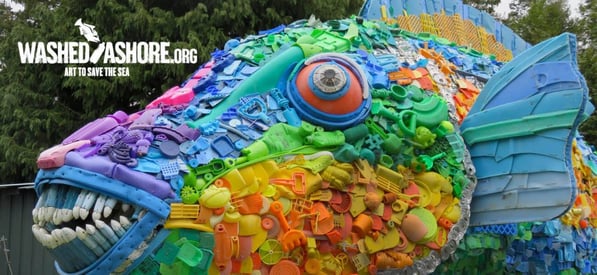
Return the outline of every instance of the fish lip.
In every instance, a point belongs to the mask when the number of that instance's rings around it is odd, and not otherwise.
[[[137,219],[126,232],[114,245],[95,261],[83,269],[73,272],[64,272],[56,260],[54,265],[59,274],[107,274],[120,267],[127,259],[147,238],[151,238],[149,248],[146,248],[142,255],[135,260],[125,269],[125,273],[131,270],[136,266],[154,249],[150,247],[162,242],[168,231],[157,227],[163,224],[170,211],[170,207],[168,203],[144,190],[139,189],[112,178],[107,177],[97,173],[75,167],[65,165],[55,169],[41,169],[36,178],[34,187],[38,197],[42,194],[44,187],[49,184],[62,184],[106,195],[121,201],[148,210],[145,214]],[[160,229],[158,234],[154,234],[155,229]]]
[[[93,172],[68,165],[64,165],[57,169],[46,170],[42,169],[38,172],[35,182],[34,188],[38,196],[42,195],[43,187],[47,184],[63,184],[72,186],[110,196],[124,202],[141,207],[163,219],[167,218],[170,212],[170,205],[165,201],[153,195],[146,191],[129,185],[121,181]]]

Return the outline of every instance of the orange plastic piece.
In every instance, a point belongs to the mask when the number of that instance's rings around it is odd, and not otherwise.
[[[359,214],[353,222],[352,227],[352,232],[356,233],[360,238],[364,238],[371,230],[373,223],[373,221],[371,217],[365,214]]]
[[[328,238],[331,244],[334,245],[338,243],[343,240],[341,233],[337,230],[335,229],[325,234]]]
[[[289,260],[282,260],[276,264],[271,268],[270,273],[270,274],[275,275],[300,275],[301,271],[299,267],[293,262]]]
[[[333,100],[327,100],[320,98],[314,94],[314,92],[309,86],[311,72],[320,65],[326,62],[315,62],[308,65],[301,69],[296,78],[297,89],[304,101],[318,110],[325,113],[337,115],[349,114],[357,110],[363,101],[362,88],[359,79],[350,70],[346,70],[349,76],[350,81],[350,85],[347,92],[342,96]]]
[[[278,201],[275,201],[270,204],[270,211],[278,220],[283,231],[283,232],[287,232],[291,229],[286,218],[283,212],[283,207],[282,203]]]
[[[197,217],[193,223],[202,224],[208,223],[213,214],[213,210],[205,207],[203,206],[201,206]]]
[[[235,206],[239,213],[243,215],[255,214],[259,214],[263,206],[263,198],[260,193],[256,193],[240,198],[232,198],[232,205]]]
[[[411,84],[414,78],[414,77],[411,70],[410,72],[410,69],[400,68],[400,71],[397,71],[388,73],[388,76],[391,81],[395,81],[400,85],[404,86],[409,85]]]
[[[322,235],[327,233],[331,231],[334,227],[334,219],[332,214],[330,214],[328,210],[324,204],[320,202],[315,203],[311,209],[311,214],[315,215],[315,217],[311,218],[311,222],[312,232],[315,234]]]
[[[231,260],[233,252],[232,249],[232,243],[225,226],[220,223],[215,226],[214,235],[215,245],[213,249],[214,255],[214,262],[219,271],[223,271],[227,269],[231,264]]]
[[[261,225],[263,229],[268,230],[272,229],[274,226],[274,222],[271,218],[267,217],[263,217],[261,221]]]
[[[254,270],[258,270],[261,269],[261,265],[262,265],[261,259],[259,253],[255,252],[251,254],[251,256],[253,263],[253,268]]]
[[[213,184],[217,186],[218,187],[224,187],[230,189],[231,187],[230,183],[227,180],[223,178],[219,178],[215,180]]]
[[[452,228],[453,224],[450,220],[447,219],[442,217],[438,221],[438,225],[439,225],[444,228],[449,230],[450,229]]]
[[[284,234],[280,241],[283,247],[283,251],[287,252],[299,246],[303,246],[307,244],[307,239],[303,231],[293,229],[291,230],[290,230]]]
[[[277,184],[291,187],[292,190],[295,194],[300,195],[305,195],[306,185],[306,177],[304,173],[300,172],[294,172],[292,175],[292,179],[274,178],[270,179],[269,182],[273,184]]]
[[[214,208],[212,213],[217,216],[221,215],[227,210],[223,207],[215,209]]]

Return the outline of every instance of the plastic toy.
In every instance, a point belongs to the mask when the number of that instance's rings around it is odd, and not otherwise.
[[[575,65],[575,38],[567,33],[532,47],[484,13],[456,1],[370,1],[366,2],[359,16],[322,23],[312,18],[229,42],[180,86],[173,87],[140,111],[131,115],[119,111],[90,123],[40,155],[35,189],[40,197],[33,212],[33,236],[56,257],[56,268],[60,274],[283,274],[312,274],[429,273],[465,244],[468,249],[501,248],[499,241],[465,235],[470,224],[510,232],[505,223],[552,220],[563,214],[562,223],[586,229],[593,225],[590,186],[577,193],[582,178],[573,165],[579,168],[580,157],[572,158],[574,130],[591,109],[584,80]]]

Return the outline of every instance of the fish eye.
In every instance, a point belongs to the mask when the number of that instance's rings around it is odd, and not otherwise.
[[[307,59],[303,62],[298,64],[292,77],[288,83],[289,86],[287,90],[289,99],[295,107],[300,117],[307,121],[320,125],[328,129],[342,129],[361,123],[367,116],[371,103],[366,75],[356,62],[346,55],[332,54],[319,54]]]

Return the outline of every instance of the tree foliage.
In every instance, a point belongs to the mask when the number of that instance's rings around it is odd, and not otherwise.
[[[581,16],[578,35],[580,43],[579,65],[587,82],[593,102],[596,103],[597,95],[597,45],[594,44],[597,40],[597,1],[589,0],[580,8]],[[597,146],[597,116],[593,115],[581,125],[581,132],[590,143]]]
[[[495,10],[501,1],[499,0],[464,0],[463,3],[474,7],[478,9],[486,12],[490,14],[495,15],[496,10]]]
[[[110,0],[91,1],[57,0],[41,1],[23,0],[24,10],[14,13],[10,8],[0,4],[0,121],[0,183],[30,181],[34,180],[36,169],[35,160],[41,151],[59,142],[70,133],[88,122],[118,110],[123,110],[129,113],[137,111],[168,88],[183,81],[187,76],[208,59],[213,50],[220,47],[231,37],[242,36],[314,15],[323,20],[345,17],[356,13],[362,4],[361,0],[300,1],[296,0],[256,0],[252,1],[236,0],[179,1],[151,0],[140,1]],[[197,48],[199,57],[197,64],[136,64],[126,65],[130,70],[130,77],[64,77],[65,64],[20,64],[17,43],[39,41],[84,41],[73,24],[79,17],[85,22],[94,25],[102,41],[171,41],[171,48]]]

